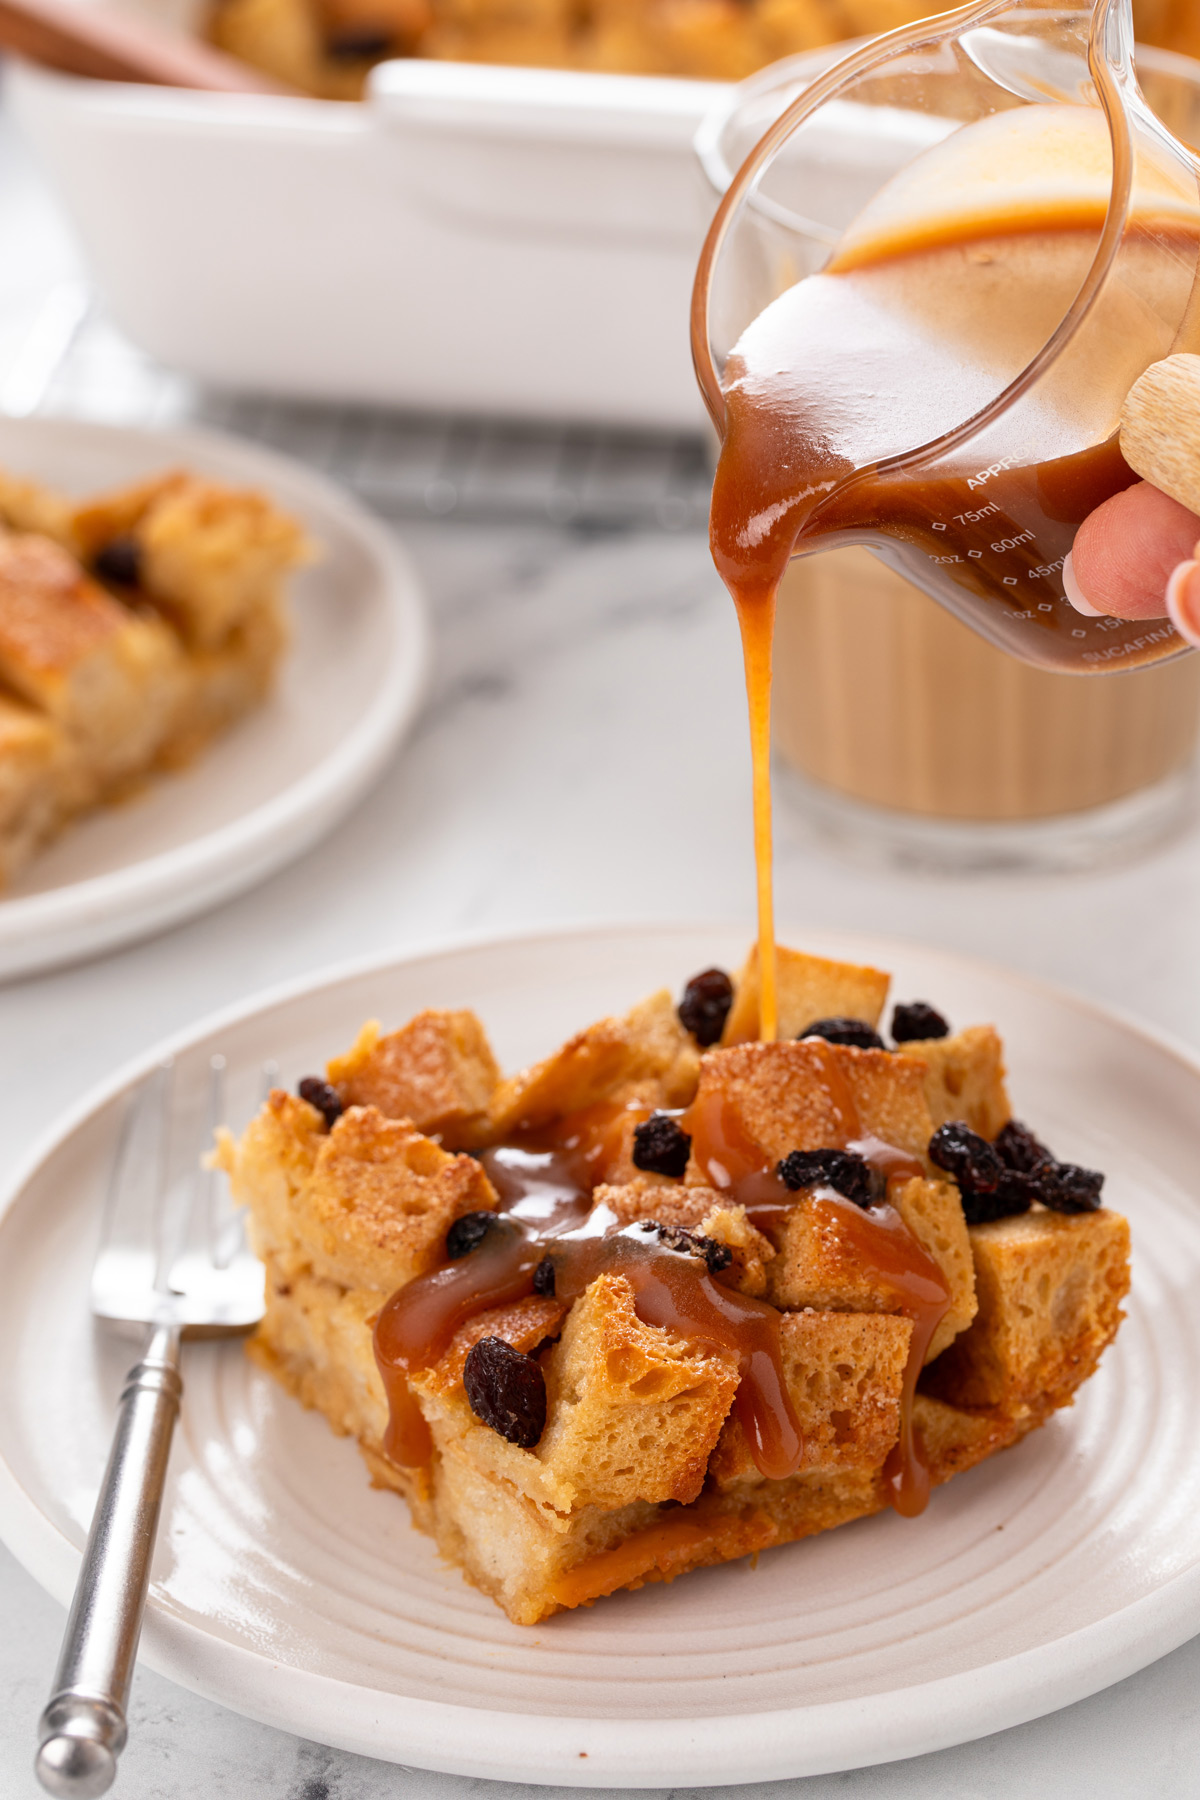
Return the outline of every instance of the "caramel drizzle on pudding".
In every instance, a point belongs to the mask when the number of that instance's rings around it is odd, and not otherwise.
[[[836,1239],[840,1253],[852,1259],[875,1287],[890,1297],[914,1325],[901,1395],[899,1436],[883,1468],[889,1504],[908,1518],[924,1510],[930,1491],[929,1469],[912,1414],[916,1388],[933,1336],[950,1305],[950,1293],[942,1270],[917,1241],[890,1199],[894,1187],[927,1173],[917,1158],[863,1131],[851,1089],[827,1044],[813,1040],[823,1057],[822,1079],[839,1115],[841,1142],[828,1145],[858,1153],[882,1177],[888,1198],[863,1209],[826,1187],[815,1187],[807,1204],[823,1229]],[[745,1208],[751,1223],[770,1237],[797,1203],[797,1197],[769,1166],[769,1159],[747,1130],[734,1103],[718,1092],[700,1096],[681,1117],[681,1126],[692,1134],[692,1155],[711,1185]]]
[[[440,1360],[460,1327],[483,1312],[534,1294],[538,1265],[552,1264],[556,1296],[570,1305],[602,1273],[620,1274],[629,1282],[641,1322],[735,1354],[741,1376],[734,1404],[757,1468],[767,1479],[784,1479],[803,1466],[804,1445],[782,1370],[779,1310],[721,1284],[698,1257],[664,1247],[645,1220],[622,1226],[609,1208],[592,1204],[591,1192],[613,1152],[617,1128],[631,1109],[613,1104],[576,1115],[538,1139],[487,1150],[481,1158],[500,1199],[496,1222],[476,1249],[415,1279],[387,1300],[375,1327],[375,1353],[391,1411],[384,1452],[400,1466],[423,1467],[433,1453],[429,1431],[411,1390],[411,1378]],[[821,1187],[804,1202],[788,1190],[726,1096],[702,1096],[679,1119],[693,1137],[693,1156],[712,1187],[745,1207],[753,1224],[769,1233],[796,1204],[806,1204],[875,1284],[914,1324],[902,1395],[900,1435],[883,1469],[889,1502],[907,1516],[923,1510],[930,1478],[912,1416],[913,1396],[930,1340],[950,1301],[944,1278],[887,1199],[864,1210]],[[852,1093],[828,1046],[822,1046],[828,1088],[840,1120],[840,1146],[862,1154],[890,1186],[925,1173],[916,1158],[861,1132]]]
[[[620,1274],[630,1283],[641,1322],[735,1353],[741,1377],[734,1404],[757,1467],[768,1479],[782,1479],[799,1469],[805,1448],[782,1374],[779,1313],[774,1307],[719,1285],[699,1258],[665,1248],[643,1221],[622,1227],[610,1208],[592,1205],[586,1188],[568,1192],[573,1172],[572,1152],[533,1153],[516,1145],[487,1152],[483,1159],[501,1194],[500,1216],[479,1247],[461,1259],[415,1279],[388,1300],[375,1326],[375,1352],[391,1410],[384,1451],[401,1466],[421,1466],[431,1455],[429,1434],[410,1389],[410,1377],[437,1362],[462,1324],[482,1311],[532,1295],[535,1269],[546,1259],[554,1266],[556,1296],[571,1304],[602,1273]]]

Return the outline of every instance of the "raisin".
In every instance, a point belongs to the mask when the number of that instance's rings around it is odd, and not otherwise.
[[[817,1020],[798,1035],[800,1039],[819,1037],[832,1044],[865,1049],[881,1049],[885,1047],[879,1034],[865,1022],[845,1017],[835,1017]]]
[[[891,1035],[894,1042],[925,1041],[944,1038],[950,1034],[949,1023],[937,1010],[922,1000],[909,1003],[898,1003],[893,1010],[891,1026]]]
[[[636,1168],[677,1178],[683,1175],[689,1159],[692,1139],[673,1118],[663,1112],[654,1112],[649,1119],[635,1128],[633,1141],[632,1160]]]
[[[1046,1207],[1059,1213],[1074,1214],[1095,1211],[1101,1206],[1100,1196],[1105,1177],[1102,1173],[1070,1164],[1051,1161],[1040,1165],[1025,1179],[1034,1197]]]
[[[555,1266],[551,1258],[547,1256],[535,1268],[532,1279],[534,1294],[552,1297],[556,1294],[556,1273]]]
[[[385,56],[394,44],[394,37],[384,29],[365,26],[340,32],[328,38],[325,43],[326,54],[334,61],[351,61],[376,59]]]
[[[663,1247],[681,1253],[703,1258],[710,1274],[716,1275],[732,1263],[732,1252],[729,1247],[711,1238],[675,1225],[665,1224],[653,1219],[641,1221],[640,1229],[646,1232],[656,1232]]]
[[[929,1156],[935,1165],[953,1175],[961,1189],[974,1195],[996,1194],[1000,1189],[1006,1168],[994,1147],[960,1120],[941,1125],[929,1141]]]
[[[1028,1212],[1034,1196],[1030,1190],[1028,1176],[1006,1170],[996,1190],[989,1192],[973,1192],[968,1188],[959,1187],[965,1220],[968,1225],[978,1225],[997,1219]]]
[[[863,1207],[869,1206],[876,1195],[872,1169],[866,1159],[857,1153],[831,1148],[813,1151],[793,1151],[776,1165],[776,1173],[790,1191],[819,1185],[832,1187],[838,1194]]]
[[[484,1337],[472,1347],[465,1361],[463,1379],[468,1400],[473,1413],[508,1442],[529,1450],[536,1445],[545,1429],[547,1406],[545,1378],[538,1362],[499,1337]]]
[[[123,535],[114,538],[97,552],[93,560],[94,569],[101,578],[123,587],[135,588],[140,585],[142,552],[140,544],[133,536]]]
[[[453,1222],[447,1233],[445,1242],[446,1254],[452,1260],[458,1260],[478,1247],[496,1223],[496,1214],[485,1210],[477,1210],[463,1214]]]
[[[727,973],[719,968],[710,968],[693,977],[687,984],[677,1010],[680,1021],[702,1047],[709,1047],[720,1039],[734,996],[733,984]]]
[[[319,1077],[305,1077],[298,1085],[299,1096],[321,1113],[327,1129],[331,1129],[344,1110],[344,1105],[336,1089]]]
[[[1031,1173],[1044,1163],[1054,1162],[1053,1155],[1024,1124],[1016,1120],[1010,1120],[997,1135],[993,1146],[1007,1167],[1014,1171]]]
[[[1028,1211],[1037,1195],[1032,1185],[1036,1177],[1007,1167],[995,1148],[960,1120],[942,1125],[928,1143],[930,1160],[953,1176],[960,1190],[965,1218],[968,1224],[978,1224]]]

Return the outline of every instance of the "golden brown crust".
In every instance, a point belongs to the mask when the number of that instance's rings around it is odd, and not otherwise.
[[[535,1130],[561,1118],[609,1101],[622,1100],[634,1084],[656,1083],[656,1104],[672,1107],[686,1106],[695,1092],[700,1056],[692,1039],[680,1024],[672,996],[664,989],[633,1008],[626,1016],[605,1018],[577,1034],[548,1059],[501,1083],[492,1097],[488,1129],[489,1141],[497,1142],[517,1130]]]
[[[327,1076],[349,1106],[373,1105],[388,1118],[407,1118],[422,1131],[436,1136],[449,1147],[471,1147],[484,1132],[489,1106],[501,1075],[478,1015],[468,1010],[450,1011],[426,1009],[397,1031],[385,1035],[368,1026],[349,1055],[330,1062]]]
[[[497,1198],[481,1165],[470,1156],[449,1154],[406,1121],[387,1120],[373,1108],[349,1108],[327,1134],[321,1115],[306,1102],[277,1089],[237,1143],[224,1137],[217,1152],[238,1203],[250,1205],[254,1244],[260,1256],[272,1252],[286,1269],[304,1268],[345,1288],[360,1288],[384,1297],[442,1259],[447,1229],[463,1212],[494,1209]]]
[[[897,1054],[916,1058],[925,1064],[925,1093],[934,1128],[958,1119],[990,1141],[1012,1117],[1006,1085],[1003,1049],[998,1033],[989,1025],[971,1027],[943,1039],[914,1041],[898,1046]]]
[[[781,1321],[782,1368],[804,1442],[803,1473],[879,1469],[898,1434],[900,1397],[912,1332],[911,1320],[894,1316],[809,1311],[785,1314]],[[774,1487],[758,1473],[739,1419],[731,1413],[710,1463],[710,1476],[717,1490]]]
[[[978,1298],[976,1322],[926,1374],[927,1392],[961,1405],[1029,1410],[1039,1418],[1068,1403],[1079,1385],[1092,1373],[1124,1315],[1120,1307],[1129,1287],[1129,1229],[1126,1219],[1108,1210],[1067,1217],[1041,1209],[970,1229]]]
[[[190,649],[211,652],[221,647],[252,612],[276,599],[283,576],[312,557],[312,549],[300,527],[255,490],[230,488],[179,469],[89,500],[74,510],[71,525],[82,555],[88,559],[117,538],[132,539],[139,553],[139,590],[174,622]]]
[[[781,1309],[809,1308],[856,1313],[895,1313],[903,1311],[903,1299],[895,1292],[881,1288],[872,1272],[864,1266],[854,1239],[844,1231],[842,1209],[811,1205],[802,1201],[790,1211],[778,1233],[778,1254],[767,1266],[767,1297]],[[943,1273],[951,1302],[930,1343],[927,1361],[940,1354],[973,1319],[976,1309],[974,1272],[968,1234],[957,1189],[952,1184],[915,1178],[904,1184],[893,1184],[891,1198],[904,1223]]]
[[[887,998],[890,976],[873,968],[818,958],[777,945],[776,960],[778,1025],[777,1036],[782,1040],[793,1040],[817,1020],[837,1017],[856,1018],[873,1027],[877,1025]],[[760,976],[757,945],[752,950],[735,983],[735,997],[722,1034],[723,1047],[757,1040],[759,1033]]]
[[[905,1151],[927,1168],[926,1152],[932,1128],[924,1091],[924,1066],[918,1059],[900,1059],[888,1052],[829,1045],[820,1039],[768,1044],[745,1044],[708,1053],[701,1061],[697,1098],[701,1102],[716,1094],[731,1103],[742,1126],[772,1165],[794,1150],[810,1150],[845,1144],[847,1136],[873,1135]],[[848,1134],[840,1096],[829,1083],[827,1072],[831,1068],[848,1090],[858,1117]],[[703,1184],[707,1178],[693,1160],[686,1179]]]
[[[0,658],[6,677],[33,701],[52,701],[58,684],[90,653],[123,634],[130,622],[130,613],[87,576],[69,552],[47,538],[26,534],[0,535]]]
[[[550,1419],[536,1455],[573,1494],[573,1503],[615,1508],[637,1501],[684,1503],[696,1499],[740,1377],[730,1352],[687,1342],[637,1318],[632,1290],[623,1276],[598,1276],[571,1311],[560,1341],[545,1361]]]
[[[406,1121],[385,1119],[374,1107],[353,1107],[344,1113],[321,1143],[307,1188],[307,1241],[316,1270],[343,1284],[392,1292],[441,1260],[448,1228],[462,1213],[495,1208],[496,1196],[481,1165],[472,1156],[448,1154]]]

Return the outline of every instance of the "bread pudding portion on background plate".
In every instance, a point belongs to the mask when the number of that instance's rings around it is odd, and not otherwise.
[[[95,806],[127,798],[154,772],[181,768],[268,694],[288,642],[285,578],[317,552],[299,524],[259,492],[224,485],[179,468],[78,501],[0,468],[0,888],[73,818]]]
[[[71,418],[0,419],[0,898],[0,976],[24,974],[140,938],[242,891],[309,846],[347,812],[391,757],[421,698],[428,659],[428,634],[421,590],[399,539],[332,483],[289,458],[213,431],[112,427]]]
[[[735,980],[712,968],[690,981],[679,1004],[667,990],[585,1028],[543,1061],[505,1079],[474,1011],[425,1009],[394,1031],[368,1022],[353,1046],[292,1093],[276,1088],[238,1140],[225,1134],[217,1150],[267,1269],[267,1315],[249,1347],[256,1360],[360,1447],[373,1482],[403,1494],[417,1526],[518,1624],[836,1527],[888,1507],[916,1516],[934,1487],[1022,1438],[1071,1401],[1116,1333],[1129,1283],[1129,1226],[1100,1203],[1101,1174],[1059,1161],[1011,1114],[999,1035],[986,1023],[954,1032],[927,1001],[894,1008],[890,1049],[879,1032],[889,981],[879,970],[780,949],[780,1042],[759,1043],[756,955]]]

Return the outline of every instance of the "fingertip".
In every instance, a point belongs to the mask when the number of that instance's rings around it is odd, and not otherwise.
[[[1189,560],[1180,563],[1172,572],[1166,587],[1166,602],[1168,614],[1177,632],[1192,646],[1200,648],[1200,562]]]
[[[1184,507],[1144,481],[1111,497],[1088,516],[1076,534],[1069,562],[1071,586],[1063,585],[1072,605],[1084,616],[1104,615],[1128,619],[1162,617],[1166,611],[1165,590],[1173,571],[1184,561],[1198,560],[1195,547],[1200,530],[1200,521]]]
[[[1068,553],[1063,563],[1062,576],[1065,596],[1074,609],[1083,616],[1094,618],[1104,616],[1101,609],[1091,604],[1082,589],[1075,571],[1072,554]]]

